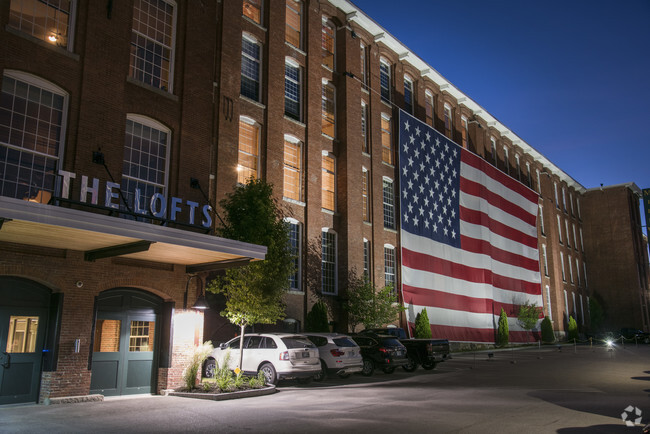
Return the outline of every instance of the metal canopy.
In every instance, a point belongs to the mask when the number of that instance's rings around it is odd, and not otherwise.
[[[251,261],[265,259],[267,248],[263,246],[236,241],[200,233],[77,210],[5,197],[0,197],[0,243],[11,243],[42,247],[82,251],[87,261],[116,256],[165,263],[185,265],[187,269],[207,271],[242,265]]]

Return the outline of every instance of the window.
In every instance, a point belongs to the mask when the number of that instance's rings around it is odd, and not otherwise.
[[[360,53],[361,71],[362,89],[368,90],[368,48],[362,41],[360,44]]]
[[[539,205],[539,217],[541,234],[544,235],[545,235],[545,229],[543,211],[543,206],[541,205]]]
[[[569,308],[568,301],[567,292],[568,291],[564,290],[565,312],[566,321],[568,322],[569,318]]]
[[[576,202],[578,214],[578,217],[581,218],[580,205],[579,197],[576,197]]]
[[[561,224],[560,217],[561,216],[557,215],[557,220],[558,238],[561,245],[562,243],[562,237]]]
[[[537,191],[541,196],[541,184],[540,173],[539,169],[536,169],[537,187]]]
[[[130,327],[129,346],[129,352],[153,352],[155,323],[154,321],[131,321]]]
[[[362,100],[361,107],[361,123],[362,145],[362,152],[369,153],[369,136],[368,131],[369,133],[368,124],[368,107],[366,103]]]
[[[242,15],[250,19],[254,22],[261,25],[262,23],[262,0],[244,0],[243,3]]]
[[[123,171],[121,185],[122,193],[126,195],[126,202],[130,204],[138,203],[142,205],[135,208],[145,209],[144,204],[148,204],[155,193],[166,195],[169,148],[172,132],[161,124],[151,119],[136,115],[127,115],[124,154]],[[122,204],[121,208],[126,210],[126,205]]]
[[[381,99],[386,102],[390,103],[391,99],[391,93],[390,89],[391,83],[391,66],[389,62],[382,58],[380,61],[380,89]]]
[[[550,289],[549,285],[546,285],[546,289],[547,309],[547,313],[549,320],[553,321],[552,314],[552,310],[550,293]]]
[[[393,182],[390,178],[383,178],[383,200],[384,222],[384,228],[391,229],[395,229],[394,191]]]
[[[515,155],[516,165],[517,179],[521,181],[521,172],[520,159],[519,155]]]
[[[577,315],[577,309],[576,296],[575,292],[572,292],[573,303],[573,307],[572,311],[574,316],[574,319]]]
[[[411,78],[405,75],[404,80],[404,110],[411,114],[413,113],[413,82]]]
[[[286,18],[285,41],[297,48],[302,48],[302,40],[301,36],[302,22],[302,2],[298,0],[286,0]]]
[[[367,169],[363,168],[362,175],[362,199],[363,203],[362,208],[363,221],[370,222],[370,197],[369,193],[370,181],[370,174]]]
[[[324,81],[322,85],[322,133],[332,138],[335,138],[335,90],[334,86]]]
[[[370,250],[370,243],[365,237],[363,240],[363,274],[370,282],[370,257],[371,259]]]
[[[250,36],[244,35],[242,39],[241,79],[241,95],[255,101],[260,101],[260,74],[261,48],[257,41]]]
[[[397,297],[396,282],[396,269],[395,248],[389,244],[385,244],[384,247],[384,265],[385,281],[385,285],[391,287],[391,293],[395,299]]]
[[[490,138],[491,142],[491,152],[494,166],[496,167],[497,165],[497,159],[496,140],[492,137]]]
[[[527,186],[531,187],[532,189],[532,183],[531,172],[530,163],[528,162],[526,162],[527,180]]]
[[[238,177],[238,183],[244,184],[249,177],[258,178],[259,156],[259,140],[260,136],[259,125],[249,118],[242,116],[239,123],[238,165],[237,167]]]
[[[583,234],[582,227],[580,227],[579,230],[581,242],[581,251],[584,252],[584,245]]]
[[[72,49],[72,32],[75,2],[72,0],[11,0],[9,12],[9,26],[44,41],[62,48]]]
[[[559,204],[558,193],[557,183],[555,181],[554,183],[554,192],[556,208],[560,208]]]
[[[334,70],[335,62],[335,29],[333,24],[328,21],[326,17],[322,17],[322,35],[321,39],[322,57],[322,65],[331,70]]]
[[[163,90],[172,92],[172,78],[174,51],[174,35],[176,8],[174,3],[163,0],[139,0],[134,2],[130,62],[130,76],[136,80]]]
[[[381,131],[382,153],[382,162],[393,165],[393,150],[391,132],[391,118],[386,114],[382,113],[381,118]]]
[[[283,197],[297,201],[302,201],[302,143],[292,136],[285,135],[284,142],[284,184]]]
[[[573,236],[574,243],[574,247],[577,251],[578,249],[577,238],[576,233],[576,229],[575,224],[572,224]]]
[[[285,115],[295,120],[302,121],[301,112],[301,68],[296,62],[291,59],[287,59],[285,62]]]
[[[60,159],[63,154],[68,96],[64,91],[48,82],[27,74],[5,70],[2,80],[2,89],[0,95],[0,195],[43,203],[48,203],[55,189],[56,175],[61,167]]]
[[[510,175],[510,174],[509,153],[507,148],[504,146],[503,150],[504,152],[504,166],[506,174]]]
[[[461,116],[461,145],[463,148],[468,149],[468,120],[465,116]]]
[[[9,319],[9,324],[7,336],[7,344],[6,348],[1,348],[5,355],[8,353],[16,354],[17,353],[35,353],[38,334],[39,316],[17,316],[11,315]],[[7,331],[4,329],[3,334]]]
[[[585,324],[585,320],[583,302],[583,298],[582,294],[579,295],[580,299],[580,304],[581,318],[581,322],[583,326]]]
[[[571,247],[570,241],[570,237],[569,230],[568,222],[565,218],[565,229],[567,245],[569,247]]]
[[[547,256],[546,245],[542,245],[543,263],[544,271],[544,275],[546,276],[550,275],[548,273],[548,265]]]
[[[324,228],[322,232],[322,292],[325,294],[337,294],[337,234],[330,229]]]
[[[429,125],[433,127],[434,125],[434,99],[433,95],[431,91],[427,89],[425,92],[425,122]]]
[[[561,266],[562,279],[565,283],[566,281],[566,276],[565,272],[564,259],[563,252],[560,252]]]
[[[580,274],[579,265],[579,260],[577,257],[575,260],[576,270],[576,274],[578,286],[579,285],[581,284]]]
[[[452,127],[453,129],[452,120],[452,110],[450,105],[445,103],[444,106],[444,122],[445,136],[452,138]]]
[[[331,211],[335,211],[336,196],[335,183],[335,158],[324,150],[322,157],[322,208]]]
[[[293,257],[294,273],[289,276],[289,290],[294,291],[301,291],[301,267],[302,263],[301,246],[302,228],[300,222],[291,218],[286,218],[285,221],[288,226],[289,232],[289,248],[290,252]]]
[[[567,212],[566,195],[566,189],[564,186],[562,189],[562,199],[564,212]]]
[[[570,192],[569,199],[571,211],[571,214],[574,215],[575,215],[574,207],[574,203],[573,194],[571,193]]]
[[[572,263],[572,259],[571,255],[568,255],[568,264],[570,279],[571,284],[575,283],[574,282],[573,267]]]
[[[583,264],[583,272],[585,284],[585,288],[586,287],[588,286],[587,273],[586,263],[584,261]]]

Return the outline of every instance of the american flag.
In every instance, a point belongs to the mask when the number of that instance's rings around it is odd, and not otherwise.
[[[511,342],[524,342],[527,334],[516,322],[520,305],[527,301],[542,307],[536,220],[538,208],[538,195],[520,182],[500,171],[476,155],[462,148],[423,122],[400,110],[399,125],[400,216],[401,223],[402,294],[409,324],[413,325],[416,314],[426,308],[434,337],[467,342],[494,342],[502,306],[508,316]]]

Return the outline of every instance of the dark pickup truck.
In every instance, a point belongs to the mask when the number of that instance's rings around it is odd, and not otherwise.
[[[380,328],[366,329],[360,333],[374,333],[395,336],[406,348],[409,362],[401,367],[406,371],[410,372],[414,371],[419,364],[426,370],[430,370],[434,369],[437,363],[444,361],[450,357],[449,343],[447,339],[412,339],[408,338],[404,329],[397,327],[390,327],[386,328]]]

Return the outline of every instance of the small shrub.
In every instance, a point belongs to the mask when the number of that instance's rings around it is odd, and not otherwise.
[[[234,378],[233,384],[236,389],[241,389],[247,381],[247,378],[243,376],[242,372],[240,371]]]
[[[432,336],[431,327],[429,321],[427,310],[423,309],[420,313],[417,314],[415,321],[415,338],[422,339],[430,339]]]
[[[568,338],[570,341],[577,340],[578,338],[578,328],[577,323],[574,318],[571,316],[569,317],[568,328]]]
[[[330,332],[329,326],[327,306],[321,301],[319,301],[313,305],[311,310],[308,312],[305,323],[305,330],[311,332]]]
[[[257,376],[249,378],[249,387],[253,388],[254,389],[259,389],[264,387],[266,382],[266,380],[263,373],[259,372]]]
[[[507,316],[503,308],[501,310],[500,317],[498,323],[497,340],[496,345],[502,347],[508,345],[509,339],[509,329]]]
[[[192,390],[195,386],[198,375],[204,361],[213,350],[213,347],[211,341],[207,341],[195,349],[188,365],[182,373],[183,382],[188,390]]]
[[[234,384],[234,380],[231,372],[229,370],[230,375],[224,375],[216,379],[216,385],[218,389],[222,392],[229,392],[234,390],[235,389]]]
[[[541,337],[543,343],[552,343],[555,341],[555,337],[551,321],[548,317],[545,317],[541,323]]]

